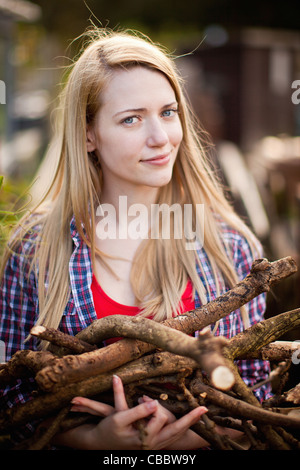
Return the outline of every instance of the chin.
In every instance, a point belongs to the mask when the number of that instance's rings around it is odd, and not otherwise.
[[[156,178],[154,178],[152,182],[154,184],[148,184],[151,186],[156,187],[158,188],[163,187],[170,183],[170,182],[172,178],[172,172],[169,173],[165,175],[156,176]]]

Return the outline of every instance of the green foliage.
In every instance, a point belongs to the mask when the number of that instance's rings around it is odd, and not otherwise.
[[[26,210],[28,197],[27,184],[25,181],[21,181],[15,184],[8,180],[4,181],[4,177],[0,175],[0,259],[1,257],[10,233],[13,228],[24,214]]]

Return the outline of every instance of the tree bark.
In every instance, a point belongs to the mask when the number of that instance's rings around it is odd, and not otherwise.
[[[0,371],[0,381],[1,387],[17,379],[37,373],[41,369],[45,367],[50,365],[56,359],[54,355],[47,351],[41,351],[21,350],[16,352],[13,356],[4,366]]]
[[[295,341],[274,341],[261,348],[256,351],[252,349],[247,355],[247,358],[250,359],[260,358],[268,361],[275,362],[287,360],[292,359],[293,355],[300,357],[300,342],[296,343]]]
[[[300,324],[300,308],[291,311],[282,313],[274,317],[265,320],[251,326],[251,327],[231,338],[224,350],[224,354],[232,359],[238,358],[240,359],[252,357],[252,359],[261,355],[260,350],[265,347],[270,343],[275,341],[292,328],[297,328]]]
[[[285,397],[286,401],[290,401],[294,403],[295,404],[300,404],[300,383],[292,389],[285,393]]]
[[[286,416],[280,413],[275,413],[250,404],[232,397],[223,392],[217,390],[199,381],[194,381],[191,387],[192,394],[206,394],[206,399],[217,405],[228,410],[230,416],[236,416],[274,426],[282,426],[290,428],[300,428],[300,418],[290,416]]]
[[[110,330],[117,337],[124,334],[128,337],[137,337],[157,347],[175,354],[192,358],[198,363],[198,367],[204,369],[211,378],[213,385],[221,389],[226,390],[232,387],[234,380],[233,375],[226,365],[225,361],[222,355],[222,349],[228,341],[224,337],[213,337],[210,330],[206,329],[200,333],[198,338],[191,337],[180,331],[178,331],[149,319],[138,317],[125,317],[118,315],[105,318],[101,322],[104,331]],[[37,383],[44,390],[53,389],[52,372],[56,372],[58,366],[60,379],[58,385],[60,386],[71,381],[79,381],[78,369],[80,368],[80,378],[83,379],[91,376],[103,371],[103,362],[96,361],[96,356],[101,356],[102,350],[97,350],[93,355],[94,360],[91,361],[91,354],[85,354],[78,356],[66,356],[62,359],[58,359],[53,367],[47,367],[41,371],[36,376]],[[109,360],[105,366],[107,370],[111,370],[112,366]]]
[[[197,367],[197,363],[193,360],[165,352],[160,352],[152,355],[148,355],[114,370],[84,380],[80,382],[70,383],[59,388],[54,392],[42,394],[27,402],[5,410],[0,416],[0,431],[7,431],[31,421],[49,416],[52,413],[59,410],[63,407],[68,405],[74,396],[82,396],[91,397],[99,394],[112,388],[112,378],[113,374],[117,374],[122,380],[125,385],[135,381],[150,377],[173,374],[188,367],[193,370]]]
[[[69,342],[69,338],[55,331],[42,330],[41,334],[52,341],[54,350],[65,350],[65,345],[75,344],[74,355],[69,354],[61,358],[55,358],[50,352],[19,351],[0,372],[8,381],[23,373],[36,373],[37,384],[43,389],[43,381],[46,376],[45,389],[51,393],[38,392],[32,400],[0,413],[0,430],[6,432],[34,420],[48,417],[60,410],[62,418],[73,396],[85,396],[93,398],[102,393],[111,390],[113,373],[120,376],[126,388],[151,380],[159,381],[176,378],[176,385],[182,385],[186,400],[181,405],[196,406],[196,402],[190,392],[191,385],[195,384],[192,372],[196,371],[199,377],[201,369],[209,373],[211,388],[198,380],[194,389],[198,393],[200,389],[210,404],[215,403],[224,410],[228,410],[230,415],[241,417],[245,420],[254,419],[257,424],[258,433],[262,432],[271,448],[285,449],[294,444],[292,436],[287,436],[286,431],[280,432],[280,426],[285,426],[291,429],[300,429],[300,418],[290,416],[286,416],[263,409],[241,378],[233,360],[245,358],[282,358],[279,353],[290,358],[299,349],[293,349],[290,344],[283,348],[276,341],[283,333],[300,324],[300,309],[284,313],[253,326],[230,340],[219,337],[212,337],[209,329],[205,327],[214,323],[232,311],[240,307],[281,279],[295,272],[295,264],[289,258],[272,263],[260,259],[254,264],[251,273],[230,291],[204,306],[179,317],[159,324],[150,320],[138,318],[133,321],[120,316],[117,321],[112,317],[105,322],[101,320],[95,322]],[[215,385],[214,372],[219,369],[231,372],[235,380],[230,395],[214,389]],[[82,341],[91,344],[112,336],[133,336],[104,348],[82,353],[75,352],[78,345],[83,346]],[[54,419],[51,429],[38,442],[32,441],[33,448],[40,448],[61,424]],[[299,391],[296,386],[289,396],[292,400],[299,400]],[[219,445],[236,449],[236,444],[228,441],[221,442],[217,439]],[[157,347],[174,352],[158,352],[139,357],[154,350]],[[199,339],[187,336],[200,329]],[[233,397],[235,393],[241,400]],[[211,421],[206,420],[209,427]],[[226,405],[222,403],[225,397]],[[51,366],[46,365],[51,361]]]
[[[66,334],[56,329],[38,325],[33,327],[30,332],[31,335],[39,338],[39,339],[47,341],[56,346],[63,349],[67,349],[69,353],[76,354],[80,354],[94,350],[98,347],[96,345],[92,345],[79,339],[79,338]],[[58,350],[53,347],[53,351],[55,352]],[[51,353],[51,348],[49,349]]]
[[[271,263],[264,259],[255,261],[248,276],[229,291],[206,305],[172,319],[162,322],[163,325],[190,334],[207,326],[214,323],[234,310],[240,307],[261,293],[269,290],[273,284],[297,271],[296,263],[290,256]],[[153,345],[139,340],[123,339],[117,343],[79,356],[67,356],[58,360],[53,367],[47,367],[38,373],[36,379],[40,387],[44,390],[50,390],[62,382],[67,383],[70,379],[79,381],[93,373],[98,374],[119,366],[155,349]],[[103,339],[115,334],[116,325],[111,325],[108,318],[95,321],[88,327],[78,334],[77,338],[92,344],[99,344]],[[132,328],[130,332],[125,334],[133,337],[140,337],[136,328]],[[105,326],[109,327],[103,334]]]

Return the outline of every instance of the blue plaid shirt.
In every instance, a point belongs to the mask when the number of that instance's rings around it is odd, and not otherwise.
[[[24,342],[37,319],[39,310],[37,276],[30,268],[31,259],[38,236],[38,230],[24,237],[16,252],[12,253],[7,263],[1,285],[0,296],[0,338],[6,345],[6,361],[17,351],[25,348],[33,350],[37,348],[36,338],[32,337],[25,343]],[[70,295],[61,320],[60,329],[67,334],[74,335],[86,327],[97,318],[95,311],[91,289],[92,277],[92,270],[90,250],[80,237],[77,231],[73,218],[70,225],[70,233],[73,240],[73,251],[69,263]],[[249,272],[253,261],[248,243],[238,232],[223,224],[223,238],[226,248],[233,260],[239,279],[243,279]],[[251,386],[267,377],[270,371],[268,362],[259,360],[239,360],[238,365],[242,376],[247,385]],[[236,310],[220,320],[215,334],[230,338],[243,330],[243,324],[240,311]],[[208,281],[207,300],[211,300],[217,297],[217,288],[213,275],[211,265],[204,249],[200,246],[198,250],[200,263]],[[262,320],[265,309],[265,294],[261,294],[246,305],[251,325]],[[26,396],[23,392],[24,384],[19,380],[15,387],[9,388],[2,391],[2,396],[8,406],[24,401]],[[254,392],[261,401],[269,396],[269,386],[263,386]],[[196,292],[195,307],[199,307],[201,303]],[[205,286],[204,277],[198,265],[198,273]],[[224,285],[222,291],[227,290]]]

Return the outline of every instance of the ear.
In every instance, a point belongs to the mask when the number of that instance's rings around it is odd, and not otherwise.
[[[92,152],[97,148],[96,145],[96,141],[94,132],[91,126],[87,125],[86,130],[86,140],[87,150],[88,152]]]

